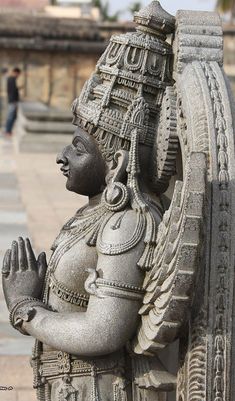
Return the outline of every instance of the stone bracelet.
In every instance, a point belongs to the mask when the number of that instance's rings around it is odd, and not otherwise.
[[[28,322],[32,320],[35,315],[36,312],[35,307],[39,306],[44,308],[46,307],[45,303],[44,303],[38,299],[31,297],[26,297],[21,300],[14,305],[10,311],[9,320],[12,327],[16,329],[25,335],[30,335],[22,328],[23,322]]]

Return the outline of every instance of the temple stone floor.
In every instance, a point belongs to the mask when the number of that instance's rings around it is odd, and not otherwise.
[[[65,178],[60,172],[55,162],[56,154],[52,153],[47,154],[17,153],[14,149],[13,140],[0,137],[0,260],[1,266],[5,250],[11,245],[12,240],[17,239],[19,235],[24,237],[29,236],[36,252],[46,251],[49,258],[51,245],[60,228],[73,213],[86,202],[86,198],[76,195],[65,190]],[[2,288],[0,284],[0,401],[36,401],[35,392],[32,388],[32,373],[29,364],[29,359],[33,343],[33,338],[23,336],[11,327],[8,322],[8,312],[3,297]]]

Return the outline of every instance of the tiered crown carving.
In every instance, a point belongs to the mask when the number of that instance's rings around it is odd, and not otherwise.
[[[172,85],[172,46],[166,42],[166,36],[174,31],[174,18],[162,9],[158,1],[154,1],[149,5],[136,13],[134,19],[137,24],[136,32],[113,36],[110,40],[108,47],[98,62],[94,73],[86,83],[79,98],[73,103],[74,124],[80,126],[88,128],[90,133],[94,133],[97,129],[103,131],[104,137],[106,133],[130,142],[132,129],[137,127],[140,131],[139,142],[151,146],[153,145],[162,99],[166,86]],[[135,119],[136,112],[135,107],[141,108],[144,113],[143,118]]]

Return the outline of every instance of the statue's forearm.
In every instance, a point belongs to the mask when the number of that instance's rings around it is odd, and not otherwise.
[[[75,355],[89,356],[93,356],[111,353],[123,347],[126,343],[133,335],[136,329],[138,322],[138,305],[134,302],[119,301],[119,305],[114,308],[114,304],[108,307],[107,304],[89,311],[84,313],[57,313],[46,310],[37,306],[37,312],[32,321],[24,323],[24,329],[32,336],[53,348],[62,350]]]

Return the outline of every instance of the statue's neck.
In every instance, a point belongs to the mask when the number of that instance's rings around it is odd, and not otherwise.
[[[102,193],[100,193],[94,196],[90,197],[89,196],[88,207],[86,208],[90,209],[93,209],[94,207],[98,206],[99,202],[100,203],[102,195]]]

